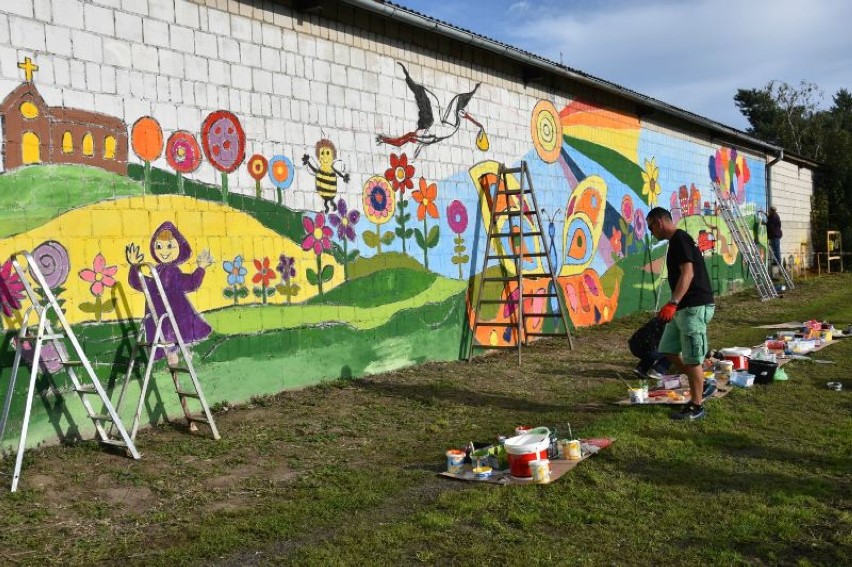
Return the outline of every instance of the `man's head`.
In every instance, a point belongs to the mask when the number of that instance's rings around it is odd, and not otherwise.
[[[671,214],[667,209],[660,207],[655,207],[649,211],[646,217],[647,226],[652,235],[659,240],[667,240],[675,232],[677,228],[672,219]]]
[[[773,214],[777,212],[776,208],[774,206],[770,206],[768,210],[770,214]]]

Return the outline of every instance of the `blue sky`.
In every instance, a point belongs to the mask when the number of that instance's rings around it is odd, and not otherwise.
[[[823,108],[831,106],[831,97],[841,88],[852,90],[852,1],[846,0],[399,0],[394,3],[514,46],[741,130],[749,126],[732,101],[738,88],[761,88],[773,79],[797,85],[802,81],[814,83],[823,91]]]

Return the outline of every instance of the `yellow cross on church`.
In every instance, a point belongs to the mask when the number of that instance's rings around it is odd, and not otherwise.
[[[25,70],[25,77],[27,82],[32,82],[33,73],[39,69],[39,66],[33,63],[30,57],[25,57],[24,62],[20,62],[17,64],[18,68]]]

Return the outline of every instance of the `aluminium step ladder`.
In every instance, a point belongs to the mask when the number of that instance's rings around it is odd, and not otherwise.
[[[550,249],[543,226],[530,173],[526,161],[522,161],[518,168],[506,168],[504,163],[499,165],[493,196],[490,184],[482,182],[483,195],[490,211],[490,220],[486,235],[486,242],[474,310],[473,335],[468,354],[468,363],[472,358],[474,348],[489,350],[517,348],[519,365],[521,361],[521,345],[526,345],[530,337],[567,336],[570,350],[574,346],[565,304],[549,253]],[[504,345],[476,344],[475,336],[477,327],[505,327],[514,329],[516,345]],[[488,304],[505,305],[515,305],[515,311],[508,322],[490,322],[481,320],[481,307]],[[525,297],[537,297],[557,300],[558,314],[545,311],[526,313],[524,306]],[[543,332],[528,330],[526,321],[531,318],[560,319],[565,331]],[[549,279],[550,289],[530,294],[524,294],[524,280]],[[483,299],[485,282],[501,282],[504,287],[502,299]],[[528,258],[537,258],[543,271],[525,271],[523,261]],[[538,250],[525,251],[524,244],[526,237],[538,238],[541,245]],[[502,273],[500,277],[488,276],[487,271],[491,260],[498,261]],[[509,178],[514,175],[519,175],[519,185],[518,189],[509,189]],[[500,240],[505,238],[512,242],[517,239],[521,244],[506,248]],[[516,283],[517,299],[513,298],[508,285],[511,281]],[[508,205],[501,211],[498,206],[498,200],[502,197]],[[500,217],[506,217],[507,227],[500,227]],[[524,231],[524,221],[531,223],[531,230]],[[513,262],[512,271],[507,268],[507,262]],[[516,204],[508,207],[514,198]]]
[[[12,493],[16,491],[20,476],[30,417],[37,386],[37,379],[45,359],[45,345],[51,347],[51,357],[58,357],[58,364],[69,376],[75,393],[79,396],[89,418],[93,421],[97,435],[101,443],[125,449],[135,460],[141,457],[104,388],[98,379],[90,362],[66,318],[37,263],[29,252],[21,251],[11,256],[11,264],[30,302],[21,319],[21,325],[16,337],[16,351],[0,424],[0,440],[6,430],[17,377],[25,350],[32,347],[32,358],[29,383],[11,488]],[[89,399],[96,396],[104,408],[97,412]],[[111,437],[104,426],[111,423],[111,429],[118,432],[118,438]],[[65,341],[69,342],[76,359],[71,359]],[[58,323],[57,329],[51,321],[53,317]],[[30,320],[33,315],[37,321],[31,325]]]
[[[761,258],[749,228],[741,212],[736,196],[729,191],[722,189],[718,183],[713,183],[713,189],[719,204],[720,213],[730,230],[733,238],[754,281],[760,297],[762,301],[778,298],[778,293],[771,279],[764,262]]]
[[[197,423],[206,424],[210,429],[213,438],[218,441],[220,437],[211,411],[204,396],[191,356],[182,336],[166,293],[155,267],[149,263],[142,263],[137,266],[147,309],[139,324],[136,341],[132,349],[120,395],[116,407],[120,408],[125,398],[138,355],[144,351],[147,359],[138,402],[129,435],[133,440],[138,432],[157,353],[160,348],[165,353],[173,352],[183,361],[183,365],[168,365],[182,409],[190,431],[197,431]],[[188,399],[197,399],[202,411],[202,415],[193,415],[188,406]],[[191,385],[185,390],[181,385],[179,374],[188,374]],[[173,332],[174,340],[165,338],[164,324],[169,325]],[[153,335],[149,337],[146,329],[146,321],[151,321],[154,330]],[[153,294],[158,298],[162,307],[162,313],[157,314],[159,310]]]

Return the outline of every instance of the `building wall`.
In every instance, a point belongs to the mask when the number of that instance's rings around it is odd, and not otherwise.
[[[715,288],[722,293],[748,283],[736,246],[713,206],[712,182],[737,195],[748,218],[767,204],[763,156],[729,148],[714,133],[638,109],[632,102],[557,78],[524,85],[520,64],[346,7],[329,9],[320,16],[294,12],[284,4],[171,0],[24,0],[0,6],[0,93],[10,93],[27,79],[19,65],[29,56],[38,67],[31,81],[49,107],[95,111],[124,122],[130,146],[126,176],[94,167],[48,164],[10,169],[0,175],[1,254],[33,249],[101,376],[122,376],[115,363],[126,354],[145,307],[132,264],[144,259],[162,271],[170,299],[180,306],[179,327],[189,340],[209,403],[236,401],[321,381],[385,371],[430,360],[453,360],[466,356],[468,342],[505,347],[516,339],[503,324],[515,317],[517,303],[487,306],[479,317],[495,326],[471,328],[473,316],[467,293],[479,281],[490,214],[481,191],[495,187],[498,164],[528,164],[550,242],[547,251],[554,262],[572,326],[599,324],[655,304],[668,293],[662,268],[665,246],[651,241],[643,217],[655,204],[667,207],[704,249]],[[533,282],[525,286],[527,312],[556,313],[557,304],[528,296],[549,286]],[[32,441],[63,436],[39,406]],[[543,244],[530,237],[500,241],[503,250],[542,250]],[[511,299],[520,291],[511,283],[485,285],[486,296]],[[86,432],[76,404],[70,402],[58,422],[75,421]],[[551,331],[555,317],[532,318],[529,330]],[[171,392],[169,375],[159,365],[154,377],[162,392]],[[177,399],[162,395],[165,412],[179,413]],[[69,391],[60,375],[47,398]],[[497,201],[498,210],[521,207],[514,197]],[[524,270],[540,271],[543,257],[524,262]],[[21,133],[5,128],[2,134],[7,143]],[[20,324],[14,316],[3,321],[8,329]]]
[[[812,265],[813,244],[811,240],[811,200],[813,193],[813,170],[782,159],[779,163],[772,166],[771,175],[770,203],[776,207],[782,220],[783,237],[781,242],[782,253],[788,261],[793,257],[794,265],[800,264],[806,267]]]

